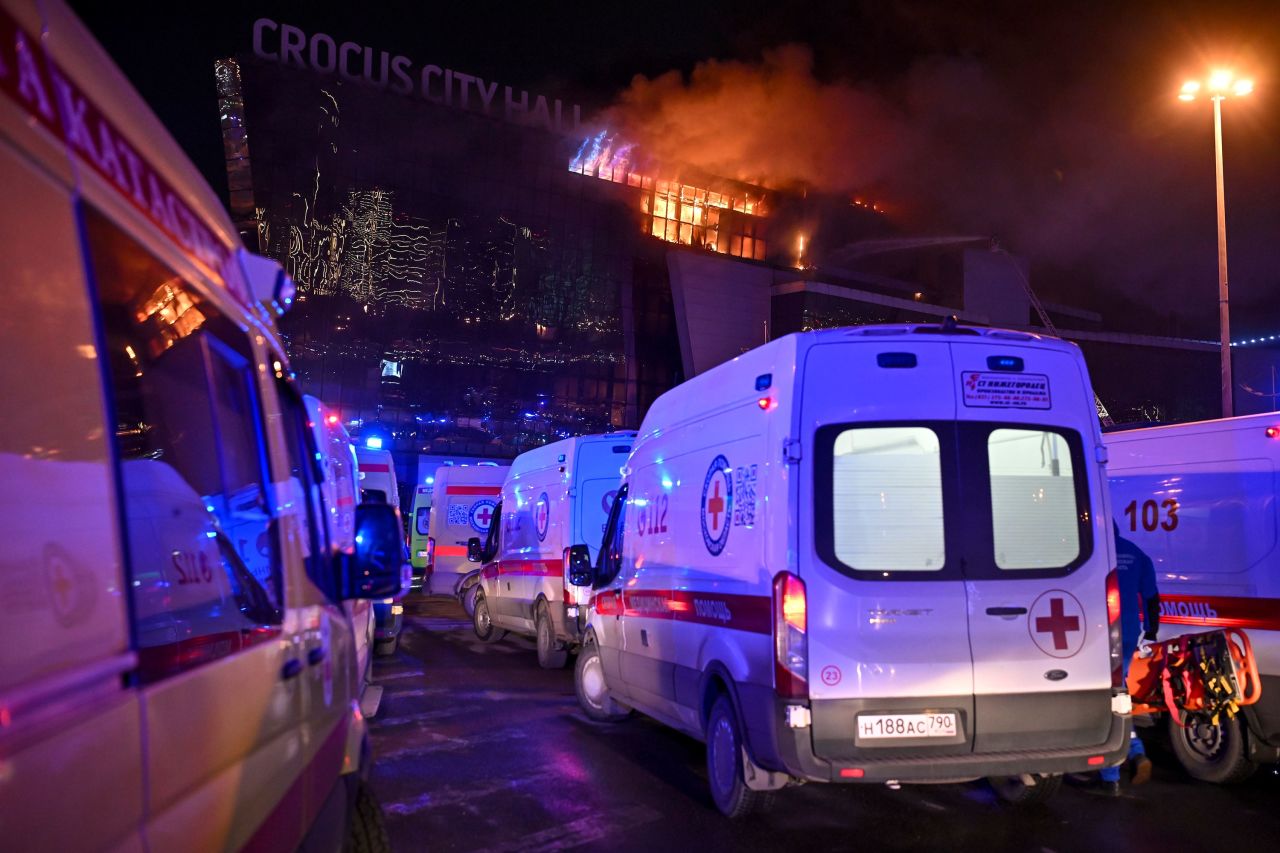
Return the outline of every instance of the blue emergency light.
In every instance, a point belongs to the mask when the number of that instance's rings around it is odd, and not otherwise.
[[[1024,370],[1024,360],[1020,357],[1004,355],[1006,356],[989,356],[987,359],[987,365],[990,370],[999,371],[1020,372]]]
[[[382,449],[383,445],[383,441],[381,437],[377,436],[370,436],[366,438],[365,443],[366,448],[376,450]]]

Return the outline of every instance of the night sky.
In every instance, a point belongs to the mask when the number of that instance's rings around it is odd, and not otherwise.
[[[1216,244],[1211,103],[1177,101],[1180,83],[1226,64],[1255,79],[1256,91],[1223,107],[1234,338],[1280,331],[1280,3],[986,3],[909,2],[704,3],[418,2],[306,3],[225,1],[216,3],[123,4],[71,3],[214,186],[226,193],[211,66],[216,57],[250,52],[252,21],[261,16],[432,63],[576,101],[639,136],[641,143],[682,152],[688,161],[736,177],[877,196],[908,234],[990,234],[1031,260],[1032,280],[1042,297],[1097,307],[1115,328],[1216,338]]]

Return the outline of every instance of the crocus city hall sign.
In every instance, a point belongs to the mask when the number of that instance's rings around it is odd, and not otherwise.
[[[544,95],[531,93],[455,70],[430,64],[419,66],[407,57],[345,41],[341,43],[325,33],[308,34],[297,27],[260,17],[253,25],[253,52],[260,59],[324,74],[336,74],[343,80],[403,95],[415,96],[450,107],[473,110],[509,121],[539,126],[554,132],[577,133],[581,119],[581,107],[576,104],[565,105],[558,99],[549,100]]]

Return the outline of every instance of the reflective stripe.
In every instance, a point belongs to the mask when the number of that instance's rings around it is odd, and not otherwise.
[[[442,557],[467,556],[467,547],[454,545],[437,545],[435,549],[435,557]]]
[[[768,634],[772,632],[772,599],[767,596],[715,593],[684,590],[613,590],[598,594],[594,601],[595,610],[602,615],[623,615],[639,618],[663,619],[716,626],[753,633]]]
[[[360,471],[367,473],[389,473],[391,469],[390,465],[383,463],[363,463],[358,466]]]
[[[500,494],[501,490],[500,486],[461,486],[447,486],[445,491],[446,495],[492,496]]]
[[[1280,599],[1239,597],[1181,595],[1160,595],[1160,624],[1220,627],[1251,628],[1269,630],[1280,630]]]

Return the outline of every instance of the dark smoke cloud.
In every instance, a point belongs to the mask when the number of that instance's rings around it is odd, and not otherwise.
[[[1180,291],[1206,297],[1187,311],[1212,307],[1214,293],[1198,290],[1214,277],[1211,147],[1202,150],[1205,140],[1179,141],[1175,101],[1108,109],[1097,78],[1056,79],[1052,67],[1011,76],[972,58],[938,57],[919,59],[898,77],[873,87],[818,79],[808,48],[789,44],[766,52],[758,62],[704,60],[687,77],[673,71],[651,79],[637,76],[600,121],[662,163],[688,163],[712,173],[777,187],[801,184],[820,191],[873,197],[907,233],[993,235],[1031,260],[1033,273],[1054,298],[1073,299],[1083,291],[1118,294],[1166,313],[1182,309]]]

